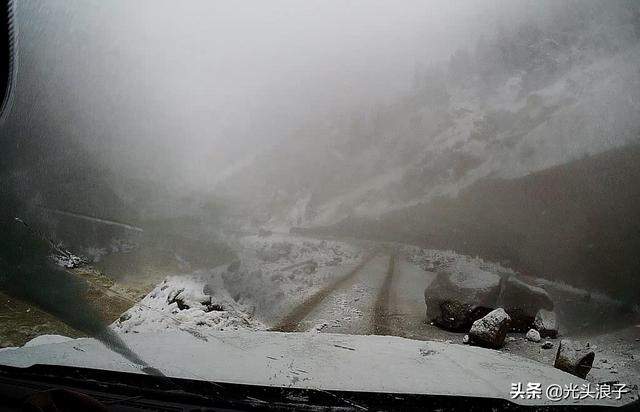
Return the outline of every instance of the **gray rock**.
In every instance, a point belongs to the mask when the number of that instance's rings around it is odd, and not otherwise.
[[[542,349],[552,349],[554,345],[553,344],[553,343],[549,341],[546,341],[541,345]]]
[[[313,261],[311,261],[311,262],[303,267],[303,271],[307,274],[312,274],[316,272],[318,268],[318,266],[317,262]]]
[[[583,349],[581,345],[569,340],[563,339],[560,343],[555,361],[554,366],[559,369],[584,379],[591,369],[595,357],[595,353],[589,350]]]
[[[468,334],[465,334],[462,341],[464,345],[465,344],[468,344],[470,342],[470,338]]]
[[[497,349],[503,346],[506,335],[509,328],[510,317],[501,307],[490,312],[482,318],[477,320],[473,323],[469,333],[470,342],[476,345],[486,347]]]
[[[535,329],[531,329],[527,332],[526,337],[526,339],[533,342],[540,342],[541,338],[541,337],[540,333],[536,330]]]
[[[556,338],[558,334],[558,329],[556,317],[555,312],[544,309],[540,309],[537,313],[534,322],[534,326],[536,330],[540,333],[541,337],[548,338]]]
[[[212,303],[212,297],[203,293],[198,292],[191,290],[185,290],[185,288],[179,288],[170,292],[167,298],[167,303],[169,304],[176,303],[179,310],[184,310],[192,308],[199,308],[206,312],[212,311],[214,307],[219,306]]]
[[[453,272],[439,272],[437,276],[425,290],[424,295],[427,308],[427,319],[442,328],[455,331],[467,331],[474,321],[481,318],[495,308],[496,303],[500,288],[500,276],[478,269],[466,269]]]
[[[535,317],[540,309],[553,310],[554,305],[548,293],[542,288],[530,285],[513,276],[511,276],[503,281],[497,304],[504,309],[511,318],[511,323],[510,330],[520,332],[527,332],[534,324]]]
[[[123,322],[127,321],[127,320],[131,319],[132,315],[127,311],[128,312],[124,312],[119,318],[118,321],[122,323]]]

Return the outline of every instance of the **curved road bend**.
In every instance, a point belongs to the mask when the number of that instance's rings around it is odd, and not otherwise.
[[[390,335],[417,339],[450,338],[449,334],[425,323],[424,289],[435,277],[434,273],[426,272],[396,254],[390,252],[366,257],[351,271],[298,305],[275,326],[270,330],[284,332],[298,332],[315,330],[332,333]]]

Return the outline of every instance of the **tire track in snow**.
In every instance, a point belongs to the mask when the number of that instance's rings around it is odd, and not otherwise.
[[[389,261],[386,276],[377,296],[372,310],[373,314],[371,318],[371,333],[375,335],[392,335],[392,329],[390,323],[390,297],[393,279],[396,271],[396,254],[392,253],[389,257]]]
[[[354,268],[344,276],[314,294],[297,306],[276,325],[270,331],[287,332],[293,332],[298,330],[299,324],[306,317],[329,296],[342,287],[349,283],[359,272],[364,266],[376,256],[374,253],[363,258],[361,262]]]

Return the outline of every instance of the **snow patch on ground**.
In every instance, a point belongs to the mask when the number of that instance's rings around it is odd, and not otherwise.
[[[24,347],[31,347],[35,346],[53,344],[65,342],[74,340],[73,339],[65,336],[55,335],[40,335],[25,343]]]
[[[208,331],[214,330],[239,329],[259,330],[266,328],[263,324],[255,319],[248,313],[247,308],[232,299],[224,287],[221,274],[226,267],[219,267],[208,271],[198,271],[190,274],[171,276],[166,279],[137,304],[122,315],[112,326],[117,332],[126,334],[130,333],[151,332],[177,328],[191,332],[197,335],[206,335]]]
[[[454,273],[485,272],[501,275],[514,275],[516,272],[495,262],[486,261],[478,257],[474,257],[466,255],[462,255],[453,251],[447,250],[424,249],[417,246],[407,245],[403,245],[402,250],[407,256],[408,261],[422,268],[423,270],[431,272],[446,271]]]
[[[362,249],[344,242],[325,240],[316,240],[284,235],[273,235],[268,237],[250,236],[241,238],[238,243],[240,262],[239,267],[227,269],[222,275],[224,285],[236,302],[251,308],[250,312],[265,322],[273,322],[283,315],[292,307],[318,291],[346,272],[350,268],[362,259]]]
[[[353,264],[360,262],[361,250],[343,242],[320,240],[309,240],[288,236],[274,235],[267,237],[252,236],[241,238],[236,246],[239,261],[212,269],[168,277],[139,302],[121,316],[112,326],[118,332],[123,334],[159,331],[176,328],[187,331],[196,336],[203,336],[214,330],[265,330],[267,324],[275,321],[286,313],[289,309],[331,282]]]

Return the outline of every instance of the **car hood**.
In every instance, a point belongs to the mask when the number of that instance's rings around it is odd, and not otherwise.
[[[310,389],[483,397],[506,399],[519,404],[581,404],[621,405],[623,401],[594,399],[550,401],[542,394],[541,399],[511,399],[510,392],[512,384],[521,382],[525,386],[530,382],[541,383],[543,388],[551,384],[566,385],[571,384],[582,385],[588,382],[550,366],[508,353],[476,347],[445,342],[420,341],[390,336],[364,336],[322,333],[292,333],[241,331],[216,331],[199,338],[182,331],[169,331],[149,334],[124,334],[123,338],[129,346],[149,364],[171,377],[234,383]],[[9,366],[26,367],[38,364],[59,365],[142,373],[140,367],[108,349],[98,341],[90,338],[72,339],[57,337],[41,337],[20,348],[7,348],[0,351],[0,363]]]

